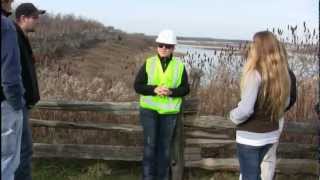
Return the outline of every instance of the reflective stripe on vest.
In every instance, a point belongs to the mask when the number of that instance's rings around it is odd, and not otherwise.
[[[174,58],[171,60],[165,72],[163,74],[161,63],[159,58],[156,56],[148,59],[147,58],[146,69],[148,76],[148,85],[164,86],[170,88],[174,88],[178,87],[181,83],[182,75],[184,66],[181,61]],[[171,97],[149,96],[145,96],[141,95],[140,100],[140,106],[144,108],[154,110],[161,114],[174,114],[179,112],[182,100],[182,98],[178,97]],[[159,71],[161,67],[161,72]]]
[[[152,84],[154,81],[155,76],[155,72],[157,64],[157,59],[156,57],[152,57],[152,61],[150,67],[150,78],[148,75],[148,84]]]
[[[145,96],[141,97],[144,102],[152,106],[157,107],[164,111],[171,111],[169,112],[176,110],[174,109],[180,108],[180,104],[175,103],[173,102],[173,98],[171,97],[167,97],[169,102],[163,103],[159,102],[155,102],[152,96]]]

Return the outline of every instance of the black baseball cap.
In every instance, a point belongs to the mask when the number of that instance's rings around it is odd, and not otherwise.
[[[35,7],[32,3],[23,3],[19,5],[16,9],[15,14],[16,18],[18,18],[22,16],[22,15],[27,16],[37,16],[45,13],[47,11],[43,10],[40,10]]]

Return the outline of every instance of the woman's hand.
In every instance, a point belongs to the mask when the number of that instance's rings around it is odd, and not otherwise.
[[[159,86],[157,87],[156,87],[154,91],[157,95],[162,96],[168,96],[172,94],[172,91],[169,89],[165,87]]]

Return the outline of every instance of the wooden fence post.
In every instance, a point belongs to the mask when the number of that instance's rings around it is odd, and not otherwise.
[[[200,87],[201,77],[205,74],[203,74],[202,70],[196,68],[192,68],[190,72],[190,97],[196,97],[198,92],[198,88]]]
[[[184,129],[184,122],[183,124],[184,118],[184,103],[182,103],[181,111],[178,116],[176,123],[176,125],[172,143],[172,155],[171,174],[171,180],[183,180],[184,168],[185,163],[184,160],[184,150],[185,146]]]

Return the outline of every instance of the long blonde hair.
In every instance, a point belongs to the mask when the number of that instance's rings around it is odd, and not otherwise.
[[[290,91],[289,87],[290,85],[287,55],[286,51],[284,47],[271,32],[267,31],[263,31],[255,34],[247,54],[247,61],[244,67],[243,74],[241,80],[241,91],[243,91],[243,84],[245,83],[247,75],[254,70],[258,71],[260,74],[262,79],[259,92],[257,99],[259,102],[260,107],[258,108],[263,108],[267,112],[271,113],[271,117],[272,121],[279,119],[284,113],[285,108]]]

